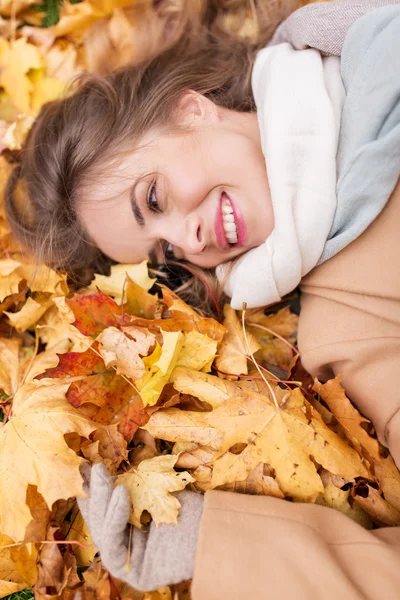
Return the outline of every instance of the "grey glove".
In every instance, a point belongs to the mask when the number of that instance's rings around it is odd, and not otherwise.
[[[192,578],[193,574],[199,527],[203,506],[203,495],[183,490],[176,495],[182,506],[178,518],[178,525],[164,524],[157,527],[152,523],[147,534],[133,526],[129,564],[127,569],[129,537],[128,521],[131,509],[131,505],[127,489],[122,485],[113,488],[113,481],[103,464],[99,463],[92,467],[90,477],[90,494],[88,498],[78,498],[78,504],[93,541],[99,552],[104,567],[115,577],[126,582],[138,591],[151,591],[167,585],[175,584]]]

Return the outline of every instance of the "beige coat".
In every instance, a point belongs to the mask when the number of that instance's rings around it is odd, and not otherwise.
[[[368,532],[336,510],[315,505],[297,504],[269,497],[251,496],[219,491],[206,492],[204,511],[202,517],[192,590],[193,600],[259,600],[263,599],[330,600],[400,600],[400,528],[384,528]],[[382,444],[389,448],[396,462],[400,466],[400,181],[383,212],[359,238],[333,258],[315,269],[302,282],[302,305],[299,328],[299,345],[304,366],[315,376],[325,380],[341,372],[343,386],[361,412],[372,420]]]

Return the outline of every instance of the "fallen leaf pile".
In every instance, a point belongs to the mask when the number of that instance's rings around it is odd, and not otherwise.
[[[111,577],[102,565],[76,503],[76,497],[84,494],[81,464],[103,462],[118,484],[126,484],[132,501],[131,524],[136,528],[148,523],[176,523],[180,507],[175,492],[185,488],[200,493],[215,489],[270,496],[293,502],[317,503],[339,510],[366,528],[400,525],[400,475],[390,455],[380,445],[369,422],[352,406],[338,378],[324,383],[312,379],[302,368],[296,348],[297,317],[287,306],[266,315],[263,310],[240,313],[225,305],[222,322],[201,315],[148,273],[147,264],[115,265],[110,276],[96,275],[90,286],[72,293],[65,275],[33,262],[13,239],[0,203],[0,478],[0,597],[32,587],[37,599],[73,598],[77,594],[108,599],[180,600],[189,598],[190,582],[142,594]],[[25,136],[42,103],[65,93],[65,83],[82,70],[107,70],[138,58],[149,49],[134,46],[135,32],[150,20],[159,28],[163,12],[155,16],[151,1],[114,0],[42,3],[30,0],[0,1],[0,197]],[[115,44],[106,68],[102,58],[109,45]],[[98,39],[106,40],[99,51]]]

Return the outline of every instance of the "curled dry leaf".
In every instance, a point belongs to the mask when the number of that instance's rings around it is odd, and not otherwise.
[[[225,305],[224,310],[224,319],[223,323],[227,331],[220,345],[216,362],[217,369],[227,375],[231,374],[235,375],[246,374],[248,373],[247,363],[249,355],[253,354],[261,348],[255,337],[248,331],[245,339],[241,323],[238,318],[235,311],[229,305]]]
[[[366,456],[371,463],[375,474],[380,484],[386,500],[400,513],[400,473],[391,456],[383,457],[380,451],[378,441],[369,435],[362,425],[371,423],[362,416],[351,403],[340,383],[340,375],[334,379],[330,380],[323,384],[315,380],[313,389],[322,397],[335,417],[343,428],[351,443],[361,456]]]

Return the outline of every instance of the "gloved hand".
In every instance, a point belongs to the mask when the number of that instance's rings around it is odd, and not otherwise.
[[[128,522],[131,506],[127,489],[122,485],[113,488],[113,481],[103,464],[99,463],[91,467],[89,497],[77,499],[83,517],[87,525],[93,541],[99,552],[104,567],[115,577],[126,582],[138,591],[151,591],[167,585],[175,584],[192,578],[193,574],[199,526],[203,507],[203,495],[184,490],[176,495],[182,506],[178,518],[178,525],[170,524],[162,524],[157,527],[152,522],[148,534],[132,526],[130,557],[128,562],[129,531]]]

